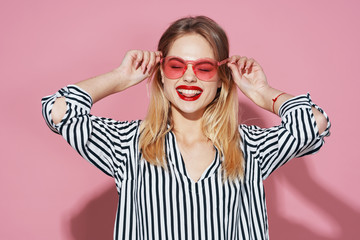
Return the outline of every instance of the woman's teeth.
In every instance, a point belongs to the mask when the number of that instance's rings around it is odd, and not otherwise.
[[[191,90],[181,89],[177,89],[177,91],[184,95],[196,95],[201,93],[201,91],[197,90]]]

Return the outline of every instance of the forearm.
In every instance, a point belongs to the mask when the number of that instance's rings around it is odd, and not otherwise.
[[[132,50],[127,52],[120,66],[114,70],[108,73],[77,83],[76,85],[83,89],[90,94],[94,103],[103,98],[107,96],[124,90],[139,83],[150,76],[156,64],[160,62],[161,52],[153,52],[137,50]]]
[[[118,70],[114,70],[112,71],[86,80],[84,80],[79,82],[74,85],[76,85],[87,92],[91,97],[93,102],[94,103],[110,95],[128,88],[123,80],[122,74]]]
[[[126,88],[125,84],[122,84],[121,74],[116,70],[109,72],[89,79],[81,81],[75,84],[76,85],[88,93],[91,96],[93,104],[94,103],[105,97],[122,90]],[[66,112],[66,102],[64,97],[56,99],[51,114],[54,123],[57,124],[61,121]]]
[[[93,103],[94,103],[110,95],[124,90],[139,83],[150,76],[154,68],[160,61],[161,52],[153,52],[137,50],[129,50],[126,54],[120,66],[112,71],[77,83],[75,84],[89,94]],[[51,115],[54,123],[59,123],[65,114],[66,110],[66,102],[64,98],[57,98],[51,110]]]
[[[294,96],[287,93],[282,94],[283,92],[279,90],[270,87],[266,87],[260,91],[256,94],[257,98],[253,100],[255,104],[256,104],[262,108],[271,112],[278,114],[280,106],[286,101],[294,97]],[[327,121],[323,114],[318,110],[314,107],[312,107],[312,111],[314,115],[319,131],[320,135],[326,128],[327,126]],[[274,99],[277,97],[278,95],[278,97],[274,103]]]
[[[286,101],[290,99],[294,96],[284,92],[276,89],[269,86],[266,87],[264,87],[257,91],[256,92],[256,93],[252,95],[254,96],[252,100],[255,104],[264,109],[273,113],[278,114],[278,111],[281,105]],[[275,102],[272,100],[278,97]]]
[[[274,113],[278,115],[279,109],[282,104],[294,96],[286,93],[282,94],[283,92],[279,90],[273,88],[268,85],[264,72],[259,64],[253,59],[249,59],[243,55],[243,57],[237,56],[233,56],[229,58],[228,67],[231,69],[234,80],[241,91],[258,106],[264,109]],[[315,118],[320,134],[326,129],[328,121],[322,113],[316,109],[317,108],[312,107],[313,114]]]

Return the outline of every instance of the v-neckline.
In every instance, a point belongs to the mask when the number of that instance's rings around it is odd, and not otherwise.
[[[201,173],[200,178],[196,181],[190,177],[184,161],[183,156],[180,150],[175,134],[171,131],[170,132],[170,133],[173,137],[174,150],[176,157],[177,158],[172,160],[174,160],[174,165],[178,168],[178,171],[182,174],[193,184],[197,184],[201,182],[202,182],[202,180],[206,178],[216,171],[217,167],[219,167],[220,163],[220,159],[218,150],[213,144],[213,146],[215,150],[215,155],[213,159],[206,169]],[[175,161],[179,161],[176,163]]]

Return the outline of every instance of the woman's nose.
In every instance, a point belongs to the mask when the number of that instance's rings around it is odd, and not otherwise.
[[[183,76],[183,80],[189,82],[193,82],[197,80],[197,77],[196,77],[194,68],[192,64],[188,64],[184,74]]]

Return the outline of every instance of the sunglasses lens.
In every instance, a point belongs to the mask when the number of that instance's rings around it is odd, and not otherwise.
[[[216,66],[214,63],[206,61],[202,62],[200,62],[195,65],[194,67],[196,76],[201,80],[206,81],[207,81],[211,80],[214,75],[216,74],[217,70]]]
[[[171,79],[175,79],[180,78],[183,74],[186,67],[185,63],[180,60],[180,59],[175,58],[171,58],[165,60],[163,69],[166,76]]]
[[[183,76],[187,68],[187,64],[186,61],[176,57],[173,57],[169,58],[165,58],[165,60],[163,63],[163,69],[164,73],[168,78],[173,79],[177,79]],[[198,79],[202,80],[203,81],[211,81],[213,77],[216,73],[217,71],[217,67],[216,62],[213,62],[205,59],[194,63],[192,63],[193,65],[194,72]]]

